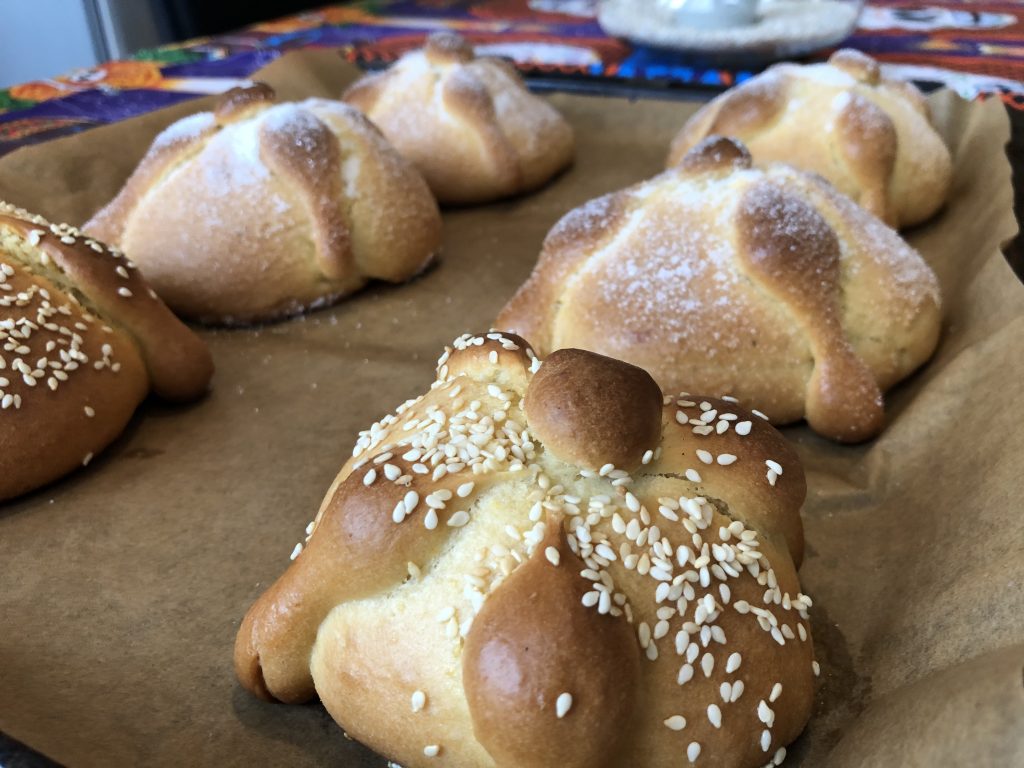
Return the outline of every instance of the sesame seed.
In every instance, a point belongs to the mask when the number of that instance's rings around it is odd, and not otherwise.
[[[691,764],[696,762],[700,755],[701,751],[701,745],[696,742],[691,742],[687,748],[687,759]]]
[[[437,529],[438,521],[438,517],[436,509],[430,507],[424,517],[424,525],[426,529],[431,530]]]
[[[426,757],[432,758],[438,756],[440,752],[440,745],[429,745],[424,748],[423,752]]]
[[[394,523],[398,524],[404,521],[407,514],[404,502],[400,500],[395,506],[392,513],[392,519]]]
[[[726,665],[726,673],[734,673],[740,667],[742,659],[740,652],[734,652],[728,657]]]
[[[473,490],[475,486],[474,482],[470,481],[459,485],[456,492],[457,497],[463,498],[467,497]]]
[[[457,511],[448,518],[447,525],[450,527],[461,527],[467,524],[470,518],[468,512],[464,511]]]
[[[770,420],[765,414],[760,411],[756,409],[752,409],[751,412],[756,416],[766,421]]]
[[[558,566],[560,562],[560,554],[557,548],[548,545],[545,550],[545,557],[553,566]]]
[[[765,463],[768,469],[780,476],[784,474],[782,466],[778,463],[770,459],[765,461]]]
[[[437,621],[441,623],[445,623],[453,617],[455,613],[455,609],[451,606],[447,606],[440,611],[436,616]]]
[[[709,465],[713,463],[713,458],[711,453],[702,449],[696,451],[697,458],[703,463]]]
[[[416,508],[420,500],[419,494],[414,490],[410,490],[404,495],[403,502],[406,514],[411,514]]]
[[[695,470],[689,467],[685,472],[685,476],[688,481],[695,483],[699,483],[703,481],[699,473]]]
[[[763,752],[768,752],[770,748],[771,744],[771,733],[769,729],[764,729],[761,734],[760,745]]]
[[[413,691],[410,701],[411,709],[413,713],[418,713],[422,711],[426,704],[426,697],[424,692],[420,690]]]
[[[717,728],[722,728],[722,710],[719,709],[718,705],[709,705],[708,710],[708,720]]]
[[[598,474],[603,477],[609,475],[614,469],[614,465],[610,463],[605,463],[599,470]]]
[[[91,418],[95,416],[95,411],[92,407],[88,406],[84,406],[84,412],[87,417]]]
[[[642,464],[645,465],[649,464],[653,460],[654,450],[648,449],[643,455],[642,460]]]
[[[714,665],[714,657],[709,653],[705,653],[701,659],[701,667],[704,673],[705,677],[710,677],[713,671]]]
[[[691,664],[687,663],[681,666],[677,678],[677,682],[679,685],[683,685],[691,680],[694,674],[694,670]]]
[[[813,673],[815,677],[820,676],[820,667],[819,663],[814,659],[811,664]]]
[[[737,461],[737,457],[732,454],[725,453],[718,455],[717,460],[718,465],[726,466],[731,465]]]
[[[123,297],[129,298],[133,295],[130,289],[122,286],[118,288],[118,294]]]
[[[363,483],[366,487],[372,485],[376,478],[376,470],[372,467],[364,476]]]
[[[294,561],[301,553],[303,550],[303,545],[301,542],[296,544],[292,551],[290,555],[290,560]]]
[[[93,453],[89,451],[84,457],[82,461],[82,466],[87,466],[93,458]]]
[[[682,731],[686,726],[686,719],[681,715],[673,715],[663,721],[665,726],[674,731]]]
[[[556,715],[559,719],[564,718],[571,708],[573,703],[573,698],[571,694],[567,692],[563,692],[556,698]]]
[[[780,747],[775,754],[772,760],[773,765],[778,766],[784,762],[787,752],[786,747]]]
[[[124,279],[128,279],[130,276],[126,268],[122,265],[118,265],[115,269],[115,272]]]
[[[748,419],[743,421],[739,422],[735,425],[734,429],[736,433],[742,436],[745,436],[749,434],[751,430],[752,424]]]
[[[421,570],[415,563],[411,562],[407,562],[407,571],[410,577],[414,579],[419,579],[421,575]]]
[[[773,703],[778,699],[782,692],[782,684],[778,682],[774,684],[769,696],[769,701]]]

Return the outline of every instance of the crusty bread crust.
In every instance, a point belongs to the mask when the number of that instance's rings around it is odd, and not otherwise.
[[[121,192],[83,227],[87,231],[118,244],[140,264],[159,293],[177,313],[206,322],[233,324],[280,318],[337,300],[375,278],[399,283],[423,270],[440,248],[441,224],[437,206],[421,177],[359,112],[339,102],[317,99],[276,105],[273,91],[263,83],[225,93],[214,112],[200,113],[177,122],[160,134]]]
[[[120,253],[66,225],[58,225],[0,201],[0,410],[0,500],[19,495],[49,482],[86,463],[117,437],[151,387],[166,400],[187,401],[204,394],[212,374],[212,361],[206,346],[167,309],[151,290],[134,265]]]
[[[378,126],[393,145],[420,170],[441,203],[477,203],[521,193],[540,187],[573,160],[573,135],[570,125],[547,102],[529,93],[515,69],[499,58],[476,57],[471,46],[459,35],[449,32],[431,34],[423,49],[405,55],[388,71],[366,75],[347,90],[342,99],[363,111]]]
[[[840,190],[887,223],[898,228],[913,226],[933,216],[946,201],[952,179],[952,156],[932,124],[926,101],[912,84],[883,77],[877,62],[859,51],[846,49],[835,52],[826,64],[806,65],[780,64],[717,97],[691,117],[673,140],[668,159],[668,168],[678,163],[690,149],[712,134],[731,136],[745,143],[757,162],[784,162],[822,175]]]
[[[541,356],[564,347],[584,348],[631,362],[650,372],[666,390],[727,391],[767,413],[774,423],[783,424],[805,418],[817,432],[840,441],[857,442],[877,434],[884,425],[882,393],[928,359],[937,343],[942,318],[937,278],[923,260],[898,235],[818,177],[783,165],[753,166],[748,152],[735,140],[709,136],[672,168],[651,180],[598,199],[566,215],[549,233],[535,270],[498,316],[496,326],[531,338]]]
[[[409,768],[432,765],[531,768],[669,767],[700,751],[700,764],[750,768],[767,763],[804,728],[813,702],[813,651],[807,609],[795,572],[804,546],[799,512],[807,490],[796,453],[769,424],[732,401],[684,395],[664,397],[649,375],[630,365],[581,350],[561,350],[541,364],[523,338],[495,332],[461,338],[442,355],[432,389],[362,433],[353,456],[341,470],[288,570],[249,610],[238,633],[234,664],[243,686],[265,699],[298,702],[317,696],[349,734]]]

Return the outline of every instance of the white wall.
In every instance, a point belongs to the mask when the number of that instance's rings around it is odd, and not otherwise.
[[[85,4],[88,0],[0,0],[0,88],[31,80],[57,75],[76,68],[91,66],[97,62]]]

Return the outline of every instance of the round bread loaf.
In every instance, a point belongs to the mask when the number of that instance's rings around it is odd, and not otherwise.
[[[65,225],[57,224],[0,201],[0,405],[0,500],[11,498],[45,484],[86,463],[118,436],[151,387],[161,397],[173,401],[193,400],[205,393],[214,368],[207,347],[165,307],[125,255]]]
[[[409,768],[434,765],[515,768],[657,768],[687,764],[744,768],[779,762],[810,716],[816,667],[808,620],[809,598],[801,593],[796,571],[804,549],[799,512],[807,487],[795,452],[768,423],[728,400],[685,395],[664,397],[651,377],[636,367],[579,349],[554,352],[542,365],[522,338],[494,333],[462,337],[442,355],[432,389],[361,433],[352,457],[341,470],[285,574],[259,598],[242,622],[235,648],[236,671],[244,686],[263,699],[300,703],[316,695],[350,735]]]
[[[668,160],[669,167],[678,164],[689,150],[709,135],[727,135],[745,142],[756,162],[779,161],[822,175],[837,188],[893,227],[908,227],[928,219],[942,207],[950,188],[953,171],[950,152],[933,126],[927,102],[913,84],[881,76],[878,63],[858,51],[846,49],[834,53],[827,63],[806,65],[780,64],[717,97],[693,116],[673,140]]]
[[[261,84],[227,92],[213,112],[199,113],[176,122],[159,135],[119,195],[82,228],[129,251],[163,299],[179,314],[206,322],[239,323],[278,318],[329,303],[360,288],[371,278],[400,283],[424,269],[440,247],[441,223],[437,205],[419,174],[389,146],[380,134],[358,111],[339,102],[317,99],[275,105],[271,88]]]
[[[499,315],[496,326],[529,337],[540,355],[565,347],[587,348],[646,368],[666,390],[726,391],[766,413],[774,423],[784,424],[806,417],[813,430],[837,440],[855,442],[876,435],[884,425],[882,393],[929,358],[937,343],[941,322],[938,280],[920,256],[893,231],[817,176],[780,164],[752,168],[749,153],[735,140],[711,137],[690,151],[678,166],[650,180],[593,201],[569,213],[548,234],[535,271]]]
[[[422,172],[433,192],[442,203],[478,203],[522,193],[539,187],[572,161],[574,141],[571,127],[550,104],[529,92],[514,67],[501,59],[475,56],[472,46],[456,33],[442,32],[430,35],[424,48],[405,55],[387,71],[366,75],[347,90],[342,99],[362,110],[382,131],[391,143]]]

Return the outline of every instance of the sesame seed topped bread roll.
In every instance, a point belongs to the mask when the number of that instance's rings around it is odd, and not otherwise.
[[[423,49],[406,54],[387,71],[365,75],[345,92],[343,99],[366,113],[398,150],[418,167],[441,203],[478,203],[522,193],[539,187],[572,162],[574,141],[571,127],[557,111],[544,100],[530,93],[514,68],[502,59],[475,56],[472,46],[459,35],[449,32],[431,34]]]
[[[804,546],[799,512],[807,490],[800,462],[775,429],[729,399],[664,395],[651,377],[638,367],[572,348],[555,352],[542,364],[520,337],[493,332],[460,338],[443,354],[431,389],[363,432],[282,577],[256,601],[241,625],[235,648],[236,671],[245,688],[265,699],[299,703],[316,695],[349,734],[402,765],[519,768],[657,768],[687,764],[741,768],[780,762],[810,716],[816,670],[808,619],[809,598],[801,593],[796,571]],[[691,428],[691,419],[724,427],[707,433]]]
[[[179,314],[206,322],[239,323],[278,318],[329,303],[360,288],[371,278],[401,283],[423,270],[440,248],[441,222],[436,203],[417,171],[399,156],[360,112],[337,101],[318,99],[276,105],[272,89],[259,84],[225,93],[215,110],[184,118],[161,132],[118,196],[82,227],[89,233],[118,245],[138,262],[162,298]]]
[[[124,255],[64,224],[55,224],[0,200],[0,466],[0,500],[5,500],[46,484],[85,463],[117,437],[149,390],[170,401],[191,401],[206,392],[213,370],[211,357],[203,342],[177,319],[156,296],[134,266]]]
[[[882,393],[927,360],[936,346],[941,324],[939,287],[932,269],[896,233],[817,176],[780,164],[754,167],[745,148],[734,140],[711,136],[689,152],[679,165],[648,181],[598,199],[567,214],[548,234],[535,271],[499,315],[496,326],[529,337],[540,355],[565,347],[584,348],[631,362],[648,370],[665,389],[730,392],[782,425],[805,417],[816,432],[840,441],[855,442],[875,436],[885,424]]]
[[[951,154],[932,124],[928,104],[913,84],[881,76],[878,63],[861,52],[847,49],[834,53],[827,63],[805,65],[779,64],[719,96],[691,117],[673,141],[667,165],[677,165],[691,148],[711,134],[732,136],[744,142],[757,162],[779,161],[821,174],[841,191],[893,227],[903,228],[922,222],[937,212],[946,200],[952,181]]]

